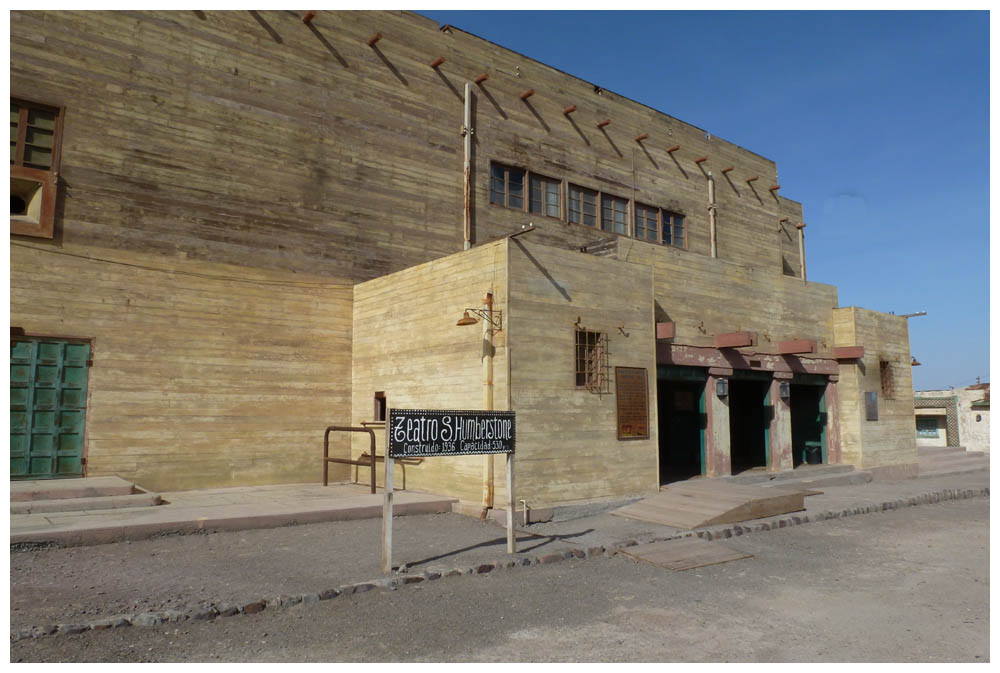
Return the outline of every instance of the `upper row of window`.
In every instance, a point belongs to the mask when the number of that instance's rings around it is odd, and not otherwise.
[[[629,200],[606,193],[567,183],[567,220],[615,233],[632,236],[639,239],[687,249],[687,234],[683,215],[633,201],[635,215],[633,232],[629,226]],[[563,219],[562,181],[557,180],[503,164],[491,163],[490,202],[505,207]]]

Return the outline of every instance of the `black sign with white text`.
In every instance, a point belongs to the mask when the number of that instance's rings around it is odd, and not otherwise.
[[[388,455],[393,458],[510,453],[514,453],[515,443],[515,413],[511,411],[459,411],[390,409],[387,426],[388,438]]]

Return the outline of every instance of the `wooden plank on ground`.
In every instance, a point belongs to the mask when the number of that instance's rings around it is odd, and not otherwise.
[[[642,561],[675,571],[685,570],[747,558],[753,558],[753,555],[732,548],[717,542],[710,542],[694,536],[689,537],[634,546],[621,550],[622,553],[638,561]]]

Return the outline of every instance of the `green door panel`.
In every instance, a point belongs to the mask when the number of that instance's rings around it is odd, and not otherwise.
[[[10,466],[12,479],[39,479],[82,476],[88,372],[87,362],[90,356],[90,344],[43,338],[24,338],[11,342],[10,397]]]

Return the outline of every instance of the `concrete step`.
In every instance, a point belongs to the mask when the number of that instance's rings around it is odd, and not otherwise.
[[[114,475],[106,477],[99,477],[26,481],[11,481],[10,486],[10,498],[12,502],[104,497],[130,495],[138,491],[132,483]]]
[[[977,462],[973,463],[939,466],[934,466],[926,465],[921,463],[918,468],[918,474],[916,478],[926,478],[969,473],[989,471],[989,463],[988,459],[982,459]]]
[[[917,448],[918,456],[930,456],[964,452],[966,451],[965,447],[942,447],[918,446]]]
[[[809,490],[821,487],[862,485],[872,481],[873,477],[871,471],[857,470],[832,474],[803,479],[776,480],[760,485],[764,487],[797,488]]]
[[[921,463],[925,462],[930,463],[956,461],[971,459],[982,459],[986,455],[981,451],[967,451],[963,452],[952,452],[940,454],[926,455],[919,455],[918,459]]]
[[[11,502],[10,508],[10,514],[24,514],[89,511],[157,506],[162,504],[161,495],[154,493],[138,493],[140,494],[103,496],[78,498],[65,498],[49,500],[36,500]]]
[[[782,485],[786,482],[825,477],[850,473],[855,471],[855,467],[851,465],[802,465],[793,470],[775,473],[769,472],[762,469],[749,471],[727,477],[725,479],[737,484]]]

